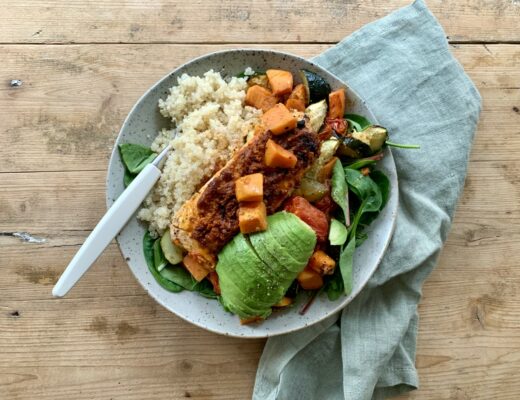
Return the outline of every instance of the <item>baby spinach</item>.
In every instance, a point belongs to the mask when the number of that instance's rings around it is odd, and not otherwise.
[[[168,280],[177,284],[187,290],[192,291],[196,287],[198,283],[189,273],[186,269],[178,265],[168,265],[167,267],[160,271],[160,275],[164,278]]]
[[[330,301],[334,301],[338,299],[344,292],[344,285],[341,273],[339,268],[336,268],[332,276],[328,279],[326,283],[325,290]]]
[[[125,168],[123,180],[124,186],[125,188],[128,187],[133,180],[137,175],[136,174],[132,174]]]
[[[377,162],[375,160],[369,159],[362,159],[357,161],[356,161],[351,164],[347,165],[346,168],[358,170],[367,166],[373,165]]]
[[[145,166],[153,161],[156,155],[151,149],[140,145],[134,144],[127,143],[119,145],[119,149],[122,160],[126,168],[130,174],[137,175]]]
[[[354,114],[345,114],[344,117],[347,121],[350,127],[359,132],[367,128],[373,124],[369,121],[369,120],[364,117],[360,115]]]
[[[366,176],[357,170],[350,169],[346,168],[344,172],[345,173],[345,177],[349,187],[362,203],[357,212],[364,212],[379,211],[382,204],[382,194],[377,184],[368,176]]]
[[[160,240],[155,240],[154,245],[153,243],[153,248],[154,266],[157,271],[160,272],[168,265],[168,262],[165,257],[160,245]]]
[[[379,188],[382,196],[382,203],[380,209],[384,208],[388,200],[390,192],[390,182],[387,176],[381,171],[375,170],[370,174],[370,178],[374,181]]]
[[[340,254],[339,266],[343,280],[344,292],[347,296],[351,293],[353,284],[352,283],[353,263],[353,259],[356,246],[356,238],[354,234],[350,239],[348,243],[342,250]]]
[[[154,258],[154,243],[159,241],[159,239],[153,239],[149,232],[146,232],[143,239],[143,247],[144,257],[147,265],[151,273],[158,283],[164,288],[169,291],[174,292],[180,292],[184,289],[182,287],[162,277],[155,267]]]
[[[348,199],[348,190],[347,183],[345,179],[345,173],[342,166],[340,160],[337,160],[334,166],[332,174],[331,183],[331,196],[337,205],[342,209],[346,223],[348,226],[350,221]]]

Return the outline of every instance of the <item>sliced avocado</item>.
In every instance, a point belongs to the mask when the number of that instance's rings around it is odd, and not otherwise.
[[[218,255],[217,271],[221,290],[222,303],[232,312],[243,318],[247,318],[255,316],[266,317],[271,313],[271,307],[282,299],[285,293],[298,274],[306,265],[314,249],[316,242],[316,236],[313,230],[296,216],[286,212],[280,212],[268,217],[268,230],[254,234],[249,236],[250,243],[244,235],[239,234],[232,239]]]
[[[273,216],[282,222],[279,223],[273,222],[273,217],[268,223],[269,229],[261,235],[251,235],[250,240],[258,255],[275,271],[279,271],[280,278],[287,281],[287,288],[305,266],[309,258],[312,254],[316,241],[316,236],[313,230],[296,216],[293,214],[284,215],[280,213]],[[296,218],[298,221],[288,223],[279,219],[278,216],[282,216],[285,220]],[[300,230],[304,230],[302,236],[297,236],[296,230],[299,234]],[[301,225],[295,228],[295,224]]]
[[[314,103],[327,98],[331,90],[330,85],[319,75],[310,71],[302,69],[304,70],[300,70],[300,75],[303,84],[306,89],[307,93],[310,103]]]
[[[253,301],[253,305],[257,305],[268,309],[274,301],[281,295],[273,288],[274,284],[277,280],[277,276],[271,273],[270,269],[260,260],[247,240],[244,235],[240,234],[233,239],[219,255],[219,264],[225,265],[227,264],[234,265],[233,270],[234,277],[237,282],[253,282],[254,284],[247,285],[243,283],[240,287],[248,298],[243,302],[248,303],[249,299]]]
[[[305,115],[307,115],[309,119],[309,123],[313,131],[318,132],[323,124],[327,114],[327,104],[325,100],[323,100],[316,103],[311,104],[307,107],[305,111]]]
[[[388,133],[386,128],[377,125],[373,125],[363,130],[358,132],[356,131],[352,132],[352,137],[364,143],[370,147],[372,154],[380,151],[388,137]]]

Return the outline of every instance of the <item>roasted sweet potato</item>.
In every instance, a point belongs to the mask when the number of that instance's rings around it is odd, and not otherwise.
[[[239,226],[241,233],[245,234],[263,231],[267,229],[267,216],[265,203],[262,200],[257,202],[251,202],[241,203],[238,212]]]
[[[262,115],[262,120],[266,128],[271,131],[272,135],[279,135],[290,131],[296,128],[297,122],[296,118],[294,116],[287,108],[284,104],[278,103],[267,111]]]
[[[313,228],[316,233],[318,241],[324,242],[328,236],[329,225],[325,213],[324,213],[312,205],[304,198],[299,196],[295,196],[288,200],[284,208],[285,210],[298,216],[303,221]]]
[[[245,104],[259,109],[265,112],[277,104],[278,100],[276,96],[272,92],[265,88],[258,85],[254,85],[249,87],[246,94]]]
[[[305,110],[305,103],[302,101],[304,100],[288,98],[285,104],[288,109],[291,110],[296,110],[302,112],[306,111]]]
[[[204,265],[204,264],[199,261],[197,256],[193,254],[188,254],[183,258],[183,263],[186,268],[197,281],[199,282],[203,279],[208,275],[209,271]]]
[[[329,108],[327,117],[331,119],[339,118],[343,118],[345,111],[345,105],[346,101],[344,89],[339,89],[334,91],[329,94]]]
[[[303,101],[305,107],[309,102],[309,101],[305,87],[303,84],[298,84],[300,85],[295,86],[289,97],[289,99],[297,99]]]
[[[266,145],[265,160],[265,164],[270,167],[290,168],[294,168],[297,163],[297,158],[292,152],[285,149],[281,146],[274,142],[273,140],[269,139]]]
[[[322,250],[316,250],[313,254],[309,260],[307,267],[322,275],[329,275],[333,273],[336,265],[335,260],[329,256]]]
[[[239,202],[248,201],[252,201],[257,202],[262,200],[263,196],[263,173],[256,173],[254,174],[246,175],[236,180],[235,185],[235,193],[236,197]]]
[[[303,289],[308,290],[315,290],[321,288],[323,285],[323,279],[320,274],[315,271],[311,269],[306,268],[299,274],[297,278],[298,282]]]
[[[280,308],[286,307],[292,304],[293,303],[293,299],[289,297],[283,297],[280,301],[273,306],[273,307]]]
[[[211,271],[207,276],[207,278],[211,283],[213,285],[213,289],[214,291],[217,295],[220,295],[221,291],[220,290],[218,275],[215,271]]]
[[[272,69],[266,70],[266,73],[268,78],[269,84],[274,95],[279,96],[291,93],[293,86],[293,77],[291,72],[282,70]]]

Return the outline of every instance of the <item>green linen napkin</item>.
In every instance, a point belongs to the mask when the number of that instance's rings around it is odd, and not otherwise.
[[[380,123],[388,129],[393,142],[421,144],[421,150],[393,150],[399,181],[399,205],[395,233],[381,264],[363,291],[341,314],[298,332],[269,339],[260,360],[253,396],[255,400],[275,400],[381,399],[418,388],[418,376],[414,365],[418,318],[417,307],[420,300],[422,284],[434,267],[449,230],[455,206],[463,187],[469,154],[480,111],[481,100],[478,92],[459,64],[450,53],[442,28],[423,2],[416,2],[362,28],[313,60],[342,79],[364,99]]]

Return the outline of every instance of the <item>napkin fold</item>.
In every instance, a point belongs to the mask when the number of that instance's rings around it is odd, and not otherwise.
[[[260,360],[253,395],[254,400],[317,400],[340,399],[356,400],[381,399],[418,388],[418,376],[414,365],[418,319],[417,306],[420,300],[422,284],[435,266],[450,227],[455,206],[464,184],[468,159],[481,107],[480,95],[460,65],[450,53],[444,32],[423,1],[416,2],[362,28],[312,60],[335,74],[363,98],[380,123],[388,129],[392,142],[421,144],[421,150],[393,150],[398,174],[400,199],[395,232],[381,264],[363,291],[341,313],[313,326],[297,332],[269,339]]]

